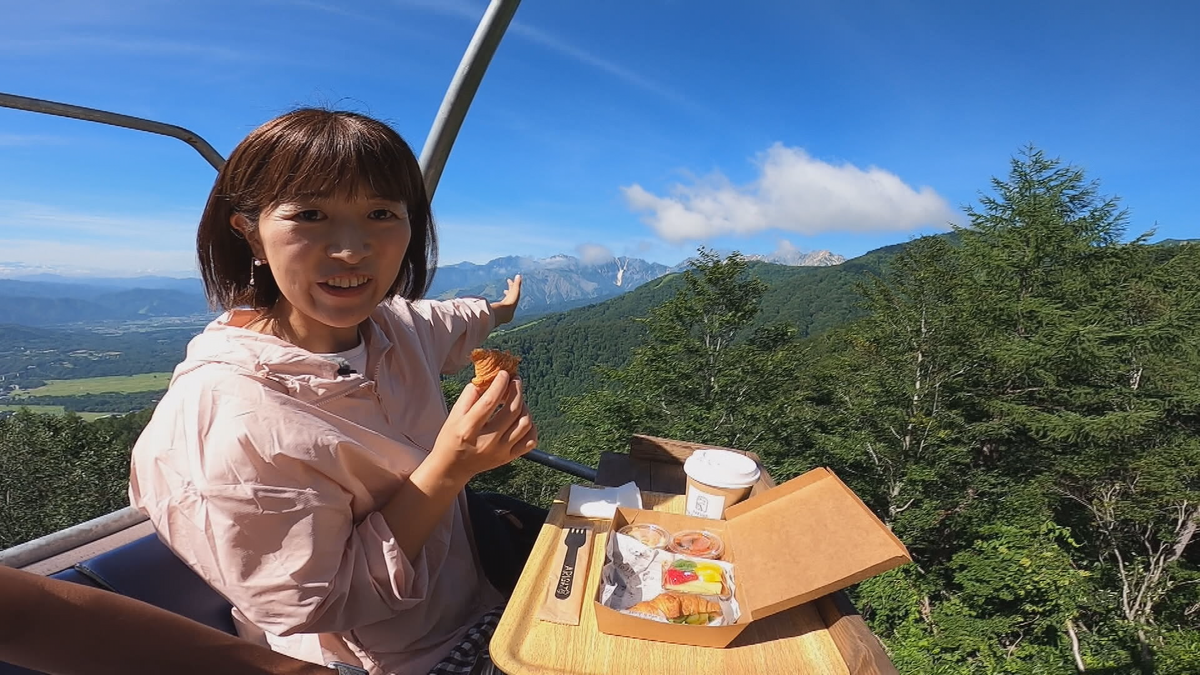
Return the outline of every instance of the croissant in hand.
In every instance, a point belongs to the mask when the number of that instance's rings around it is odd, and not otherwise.
[[[474,349],[471,354],[471,359],[474,363],[475,373],[472,383],[481,390],[486,390],[501,370],[507,371],[512,376],[516,375],[520,358],[505,351],[486,349]]]
[[[721,609],[718,603],[698,595],[674,593],[663,593],[650,600],[638,603],[629,608],[629,611],[661,617],[674,623],[685,623],[691,625],[706,625],[721,615]]]

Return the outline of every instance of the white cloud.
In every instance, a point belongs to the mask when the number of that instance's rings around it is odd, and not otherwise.
[[[658,96],[678,105],[698,111],[700,106],[670,88],[611,61],[602,58],[564,41],[546,32],[525,24],[513,21],[510,28],[515,34],[524,37],[530,41],[596,69],[644,91]]]
[[[749,235],[775,229],[809,235],[825,232],[909,231],[924,226],[942,226],[955,217],[947,202],[930,187],[912,188],[892,172],[873,166],[863,169],[848,163],[832,164],[811,157],[805,150],[776,143],[756,158],[760,176],[747,185],[735,185],[721,173],[672,186],[669,196],[658,196],[635,184],[621,188],[630,209],[644,214],[642,219],[662,238],[673,243],[725,235]]]
[[[290,0],[285,2],[277,3],[297,8],[305,8],[339,15],[360,20],[378,21],[378,17],[372,17],[367,14],[353,11],[343,6],[310,0]]]
[[[7,260],[19,261],[22,265],[60,270],[69,273],[100,273],[113,276],[135,276],[151,274],[159,274],[169,276],[198,276],[195,249],[177,250],[163,250],[105,244],[64,242],[22,239],[0,239],[0,254]]]
[[[92,54],[111,54],[116,53],[143,56],[156,56],[198,58],[230,62],[261,58],[245,50],[229,48],[214,44],[192,43],[168,39],[149,39],[129,37],[81,34],[47,38],[11,39],[0,41],[0,53],[35,54],[86,51]]]
[[[612,261],[615,257],[611,249],[602,245],[594,243],[585,243],[579,245],[575,249],[580,259],[584,264],[591,265],[599,264]]]
[[[782,239],[778,242],[776,250],[771,253],[768,257],[774,257],[789,258],[795,256],[802,255],[803,251],[788,240]]]
[[[134,245],[167,248],[193,245],[199,213],[122,215],[75,211],[36,203],[11,200],[0,200],[0,230],[9,235],[28,239],[37,238],[55,242],[105,241],[109,243],[120,241]]]
[[[34,265],[102,273],[117,276],[151,273],[178,275],[196,275],[195,232],[199,214],[179,213],[143,213],[128,215],[66,209],[37,203],[0,199],[0,259]]]
[[[0,133],[0,147],[22,147],[29,146],[62,145],[68,143],[65,137],[42,134],[22,134]]]
[[[701,111],[699,105],[664,85],[612,61],[593,54],[550,33],[514,19],[510,23],[507,32],[554,52],[605,73],[630,85],[694,111]],[[413,7],[479,24],[487,7],[463,0],[397,0],[398,4]]]
[[[439,264],[446,265],[467,262],[482,264],[500,257],[515,255],[526,255],[534,257],[545,257],[574,249],[578,240],[565,237],[575,233],[556,226],[531,222],[518,218],[503,216],[488,217],[484,223],[471,217],[450,217],[437,220],[437,229],[439,248]]]

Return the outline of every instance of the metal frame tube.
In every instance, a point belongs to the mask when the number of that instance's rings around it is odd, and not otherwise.
[[[83,120],[163,135],[179,139],[191,146],[211,165],[218,170],[224,165],[225,159],[205,140],[197,134],[185,128],[145,119],[96,109],[4,93],[0,93],[0,106],[15,109]]]
[[[422,150],[420,159],[429,200],[432,200],[448,158],[469,108],[493,56],[519,5],[520,0],[491,0],[461,61],[443,100]]]
[[[19,569],[90,543],[134,526],[149,519],[146,515],[130,506],[122,509],[44,536],[34,540],[0,551],[0,565]]]
[[[561,472],[595,483],[597,476],[597,470],[583,464],[535,449],[522,456],[526,459]]]

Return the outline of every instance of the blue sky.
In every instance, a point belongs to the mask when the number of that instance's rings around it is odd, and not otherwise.
[[[640,0],[525,0],[488,73],[452,154],[434,204],[440,227],[443,264],[502,256],[605,251],[675,264],[704,245],[764,254],[784,246],[852,255],[946,227],[1026,142],[1083,167],[1131,211],[1131,230],[1158,229],[1156,238],[1200,236],[1196,186],[1200,173],[1199,4],[1183,1],[1146,3],[1068,0],[992,3],[881,1],[811,2]],[[195,130],[225,155],[253,127],[296,106],[316,104],[358,110],[388,120],[419,149],[484,5],[483,0],[249,0],[182,3],[165,0],[43,0],[8,5],[0,29],[0,91],[84,105],[165,121]],[[0,108],[0,262],[80,271],[189,274],[194,268],[194,227],[215,173],[194,151],[176,140]]]

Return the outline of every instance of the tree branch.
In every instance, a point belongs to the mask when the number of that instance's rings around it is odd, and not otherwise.
[[[1085,672],[1086,668],[1081,656],[1079,640],[1072,620],[1068,619],[1066,622],[1066,628],[1071,642],[1073,654],[1077,671],[1081,673]]]
[[[1200,525],[1200,506],[1193,507],[1189,517],[1184,517],[1188,505],[1186,501],[1180,507],[1179,525],[1176,529],[1177,537],[1173,550],[1167,562],[1172,563],[1180,559],[1196,533],[1198,525]]]

